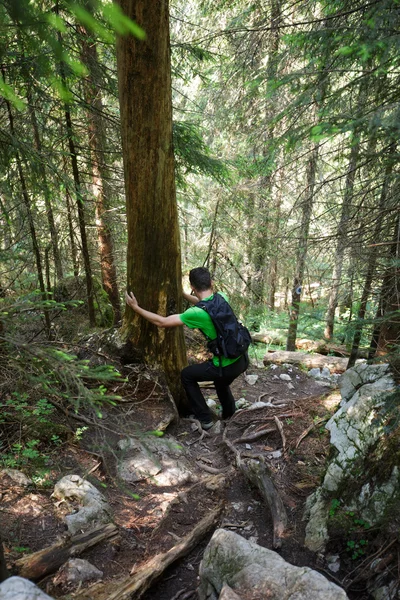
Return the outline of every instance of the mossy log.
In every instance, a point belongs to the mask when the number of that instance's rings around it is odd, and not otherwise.
[[[15,564],[18,570],[18,575],[36,582],[45,576],[54,572],[70,558],[78,556],[86,550],[103,541],[114,539],[118,536],[118,528],[113,524],[109,524],[89,530],[85,533],[77,535],[17,560]]]

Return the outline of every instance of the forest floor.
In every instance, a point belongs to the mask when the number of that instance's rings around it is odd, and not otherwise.
[[[243,398],[251,405],[259,401],[279,406],[239,410],[230,420],[202,435],[193,421],[183,419],[168,426],[166,432],[182,445],[195,477],[191,482],[167,487],[156,485],[149,479],[133,484],[122,484],[117,477],[116,443],[128,435],[143,436],[143,432],[164,428],[172,416],[171,402],[163,388],[143,366],[127,367],[128,382],[118,391],[124,401],[104,409],[99,427],[89,427],[80,442],[67,442],[52,459],[52,482],[68,474],[77,474],[88,479],[104,494],[112,508],[114,521],[120,531],[117,541],[101,543],[81,555],[104,573],[104,581],[125,576],[155,555],[169,550],[187,535],[203,517],[219,506],[222,510],[217,526],[227,528],[268,548],[273,548],[273,531],[270,510],[260,494],[237,468],[232,448],[241,455],[262,457],[267,461],[287,511],[289,522],[279,552],[289,563],[318,569],[332,580],[340,583],[341,574],[331,575],[321,558],[303,546],[305,525],[302,519],[306,498],[320,483],[329,449],[329,437],[323,425],[337,407],[341,397],[338,390],[324,387],[301,370],[289,365],[264,367],[252,364],[246,373],[258,376],[254,385],[242,374],[231,386],[236,399]],[[50,545],[65,536],[65,516],[72,509],[65,503],[58,503],[51,496],[53,487],[19,487],[4,474],[0,478],[0,524],[8,566],[17,574],[14,563],[24,553],[34,552]],[[144,600],[184,600],[197,597],[198,571],[203,552],[211,536],[212,530],[189,554],[167,569],[159,580],[143,596]],[[39,582],[40,587],[55,597],[60,597],[69,590],[55,584],[53,574]],[[273,431],[255,440],[242,440],[270,426]],[[343,575],[354,566],[345,556],[342,561]],[[216,398],[214,388],[204,388],[205,398]],[[89,421],[97,419],[93,412],[83,413]],[[60,415],[60,420],[71,423],[71,417]],[[291,383],[280,378],[281,374],[290,375]],[[369,598],[361,593],[349,597]],[[276,427],[276,416],[282,427]]]

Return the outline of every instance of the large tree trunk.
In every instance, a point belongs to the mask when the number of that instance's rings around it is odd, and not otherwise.
[[[319,144],[315,144],[312,150],[307,167],[307,171],[306,196],[303,202],[302,209],[302,217],[299,232],[299,239],[296,262],[296,270],[292,290],[292,302],[290,308],[290,315],[286,348],[287,351],[296,351],[296,343],[298,319],[300,311],[300,301],[306,260],[308,248],[308,237],[313,204],[314,200],[314,192],[316,172],[319,149]]]
[[[109,181],[110,176],[104,158],[104,151],[106,147],[106,129],[103,114],[103,106],[101,92],[101,80],[97,52],[96,43],[90,39],[85,28],[81,25],[80,30],[82,37],[82,60],[89,68],[90,74],[85,80],[85,97],[88,107],[89,145],[91,153],[92,186],[95,202],[96,222],[102,281],[103,287],[107,294],[114,311],[114,325],[121,321],[121,309],[117,278],[112,235],[109,219],[109,214],[111,195]]]
[[[174,174],[174,161],[172,141],[172,114],[168,0],[119,0],[123,11],[143,28],[147,36],[144,42],[131,36],[119,37],[117,44],[117,58],[128,229],[127,272],[127,286],[137,295],[139,303],[149,310],[164,315],[179,313],[182,305],[180,244]],[[162,364],[168,384],[178,406],[184,401],[180,381],[180,371],[186,364],[183,328],[159,329],[127,309],[124,324],[132,343],[141,349],[149,362]]]

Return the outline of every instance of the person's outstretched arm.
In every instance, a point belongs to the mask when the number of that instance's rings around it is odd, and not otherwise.
[[[126,304],[130,306],[135,312],[150,322],[159,327],[166,328],[178,326],[182,326],[183,324],[178,314],[171,315],[167,317],[165,317],[149,311],[140,307],[138,303],[136,298],[132,292],[126,292],[125,296]]]
[[[190,303],[193,304],[197,304],[200,300],[197,296],[192,294],[188,294],[187,292],[183,291],[183,295],[186,300]]]

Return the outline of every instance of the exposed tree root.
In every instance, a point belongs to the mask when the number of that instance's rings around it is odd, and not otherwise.
[[[266,501],[270,509],[273,523],[273,548],[280,548],[282,544],[282,538],[287,527],[287,516],[286,511],[279,493],[273,483],[271,475],[267,466],[264,462],[250,459],[246,461],[241,461],[240,469],[244,474],[259,490],[261,494]]]

